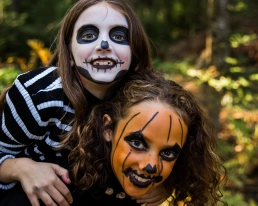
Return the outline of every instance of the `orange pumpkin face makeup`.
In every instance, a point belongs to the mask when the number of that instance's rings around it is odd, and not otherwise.
[[[164,182],[170,174],[186,139],[187,127],[180,116],[176,113],[174,109],[167,105],[159,102],[143,102],[129,109],[127,117],[118,121],[118,123],[113,135],[112,143],[111,164],[115,174],[127,194],[133,197],[140,197],[146,194],[151,189]]]

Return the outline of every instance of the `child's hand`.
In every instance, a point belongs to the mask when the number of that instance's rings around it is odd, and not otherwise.
[[[169,196],[169,195],[166,190],[163,184],[160,185],[149,191],[149,192],[139,199],[136,199],[136,202],[139,203],[143,203],[144,206],[157,206],[165,201]]]
[[[72,203],[72,198],[71,194],[69,190],[65,184],[70,184],[70,180],[68,175],[68,171],[56,164],[37,162],[31,160],[27,158],[16,158],[17,162],[16,162],[18,170],[15,175],[17,180],[21,182],[23,189],[27,195],[32,205],[33,206],[39,206],[39,198],[43,201],[45,205],[54,205],[67,206]]]

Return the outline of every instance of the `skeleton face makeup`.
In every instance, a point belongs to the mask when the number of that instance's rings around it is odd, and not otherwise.
[[[147,192],[165,181],[170,174],[186,139],[188,129],[187,127],[181,118],[172,108],[165,104],[158,102],[143,102],[130,109],[127,117],[119,121],[112,137],[111,165],[119,181],[127,194],[133,197],[140,197],[146,194]]]
[[[82,13],[76,21],[72,37],[71,48],[74,62],[81,78],[99,84],[108,84],[124,77],[128,70],[131,62],[131,51],[129,41],[129,37],[128,24],[126,18],[120,13],[105,3],[100,3],[89,8]]]

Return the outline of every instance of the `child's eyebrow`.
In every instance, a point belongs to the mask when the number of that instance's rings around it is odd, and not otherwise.
[[[175,143],[174,145],[165,149],[166,150],[170,150],[174,152],[177,157],[181,151],[181,147],[177,144],[179,143]]]
[[[146,147],[147,147],[147,143],[145,139],[147,138],[143,136],[145,135],[143,135],[141,130],[138,131],[134,132],[132,132],[127,136],[123,139],[128,142],[129,142],[133,140],[137,140],[141,141],[144,145]]]

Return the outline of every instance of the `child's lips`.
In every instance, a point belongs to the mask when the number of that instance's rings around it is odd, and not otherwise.
[[[129,171],[129,175],[128,173],[130,181],[136,186],[142,188],[146,188],[151,184],[156,181],[155,180],[154,178],[144,178],[137,175],[131,171],[130,173]]]
[[[125,177],[129,177],[129,179],[133,184],[134,185],[140,188],[146,188],[150,185],[154,183],[158,183],[158,182],[162,181],[162,177],[160,176],[155,176],[155,175],[151,177],[152,176],[146,176],[142,174],[137,174],[139,173],[135,170],[131,170],[133,169],[129,168],[125,170],[124,173],[127,176]]]
[[[113,66],[115,63],[111,60],[96,60],[92,62],[91,62],[93,66]]]
[[[99,69],[109,69],[113,68],[117,63],[112,59],[102,58],[100,59],[95,59],[90,62],[93,67]]]

